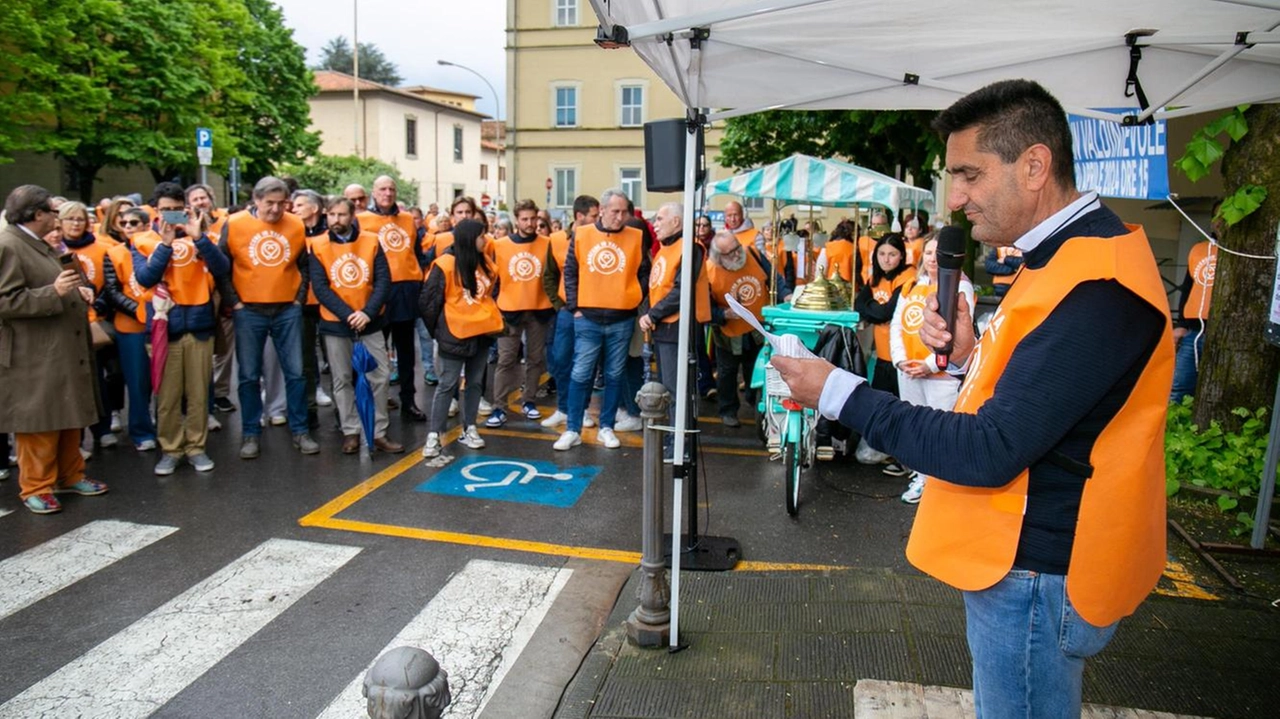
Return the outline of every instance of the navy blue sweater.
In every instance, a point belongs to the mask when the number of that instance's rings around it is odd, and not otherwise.
[[[1028,503],[1014,565],[1019,568],[1055,574],[1067,574],[1084,484],[1093,471],[1088,463],[1097,437],[1124,405],[1163,334],[1166,320],[1160,311],[1113,280],[1080,283],[1015,349],[990,398],[974,416],[904,404],[892,395],[860,384],[841,411],[840,422],[860,432],[872,446],[889,453],[911,468],[956,484],[979,487],[1002,487],[1030,467]],[[1023,258],[1028,269],[1043,268],[1067,239],[1074,237],[1115,237],[1128,232],[1117,216],[1103,206],[1055,233]]]

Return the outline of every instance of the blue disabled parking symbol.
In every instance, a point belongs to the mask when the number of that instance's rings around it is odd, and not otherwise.
[[[561,507],[572,507],[602,468],[595,466],[562,467],[550,462],[491,456],[474,456],[461,459],[447,466],[429,480],[417,486],[416,491],[447,495]]]

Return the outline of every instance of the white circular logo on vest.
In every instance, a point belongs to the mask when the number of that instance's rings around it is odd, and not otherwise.
[[[659,257],[653,264],[651,270],[649,283],[651,290],[659,286],[666,273],[666,257]]]
[[[533,253],[522,251],[514,255],[508,263],[508,273],[515,281],[524,282],[540,279],[542,272],[542,263]]]
[[[892,295],[891,293],[883,290],[878,289],[873,291],[873,297],[876,302],[880,304],[885,304],[888,302]]]
[[[487,275],[477,270],[476,275],[476,281],[477,295],[472,295],[465,287],[462,287],[462,295],[464,302],[468,305],[473,305],[480,304],[485,296],[487,296],[492,288],[492,282]]]
[[[77,253],[76,256],[81,265],[84,275],[89,282],[96,282],[96,268],[92,258],[86,255]]]
[[[1192,275],[1196,283],[1206,287],[1213,287],[1216,273],[1216,257],[1210,256],[1205,256],[1195,267]]]
[[[611,241],[603,241],[591,249],[587,257],[587,264],[590,271],[603,275],[610,275],[626,271],[626,256],[620,247]]]
[[[329,272],[330,282],[334,288],[355,289],[366,286],[369,282],[371,272],[368,263],[362,258],[353,254],[347,254],[338,258],[330,265]]]
[[[748,307],[758,299],[763,293],[763,287],[759,279],[753,276],[746,276],[736,279],[731,288],[730,292],[739,302]]]
[[[288,263],[291,259],[291,248],[286,238],[277,232],[269,230],[265,230],[255,235],[250,241],[248,250],[250,259],[253,264],[268,267],[275,267]]]
[[[196,260],[197,252],[193,242],[189,240],[175,240],[172,246],[172,253],[170,262],[170,266],[175,267],[183,267],[191,264]]]
[[[922,328],[924,321],[924,311],[925,303],[923,298],[917,298],[913,296],[904,307],[902,318],[902,326],[904,333],[913,334],[917,333]]]
[[[410,241],[409,237],[397,224],[391,223],[387,223],[379,230],[378,235],[380,244],[386,253],[391,253],[402,252],[410,248]]]

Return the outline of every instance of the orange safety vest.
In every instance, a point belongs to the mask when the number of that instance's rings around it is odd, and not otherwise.
[[[547,237],[539,236],[529,243],[517,243],[509,236],[488,243],[487,247],[492,247],[497,271],[500,279],[497,301],[498,308],[507,312],[551,309],[551,303],[542,286],[543,265],[547,256],[549,241]]]
[[[172,246],[172,254],[163,278],[169,289],[171,298],[176,305],[185,306],[202,306],[212,301],[212,293],[214,286],[214,279],[202,257],[200,256],[193,240],[185,237],[175,239]],[[161,242],[157,237],[135,238],[135,246],[142,255],[149,259]]]
[[[785,282],[786,272],[792,263],[792,253],[785,250],[782,239],[779,238],[771,243],[766,243],[765,250],[766,258],[771,262],[777,277]]]
[[[209,214],[210,224],[205,232],[212,238],[216,238],[220,236],[221,230],[227,220],[229,215],[227,211],[214,209]]]
[[[1008,257],[1021,257],[1021,251],[1014,247],[999,247],[996,251],[996,255],[997,261],[1001,262]],[[1017,277],[1018,272],[1006,275],[994,275],[992,278],[993,284],[1000,285],[1011,285]]]
[[[603,232],[593,224],[575,229],[574,249],[578,267],[578,307],[600,309],[635,310],[644,297],[635,271],[644,257],[643,234],[638,228],[626,226],[614,233]]]
[[[706,270],[710,289],[714,301],[719,305],[728,307],[723,298],[725,294],[731,295],[754,315],[757,320],[762,319],[762,310],[769,298],[768,291],[768,278],[757,258],[754,249],[743,245],[746,255],[746,263],[736,271],[728,270],[714,263],[706,263]],[[741,336],[752,330],[751,326],[743,319],[738,318],[725,321],[720,330],[727,337]]]
[[[492,284],[490,277],[478,268],[476,274],[477,296],[471,295],[461,283],[456,270],[456,257],[450,253],[437,257],[434,267],[443,273],[445,280],[443,311],[448,330],[455,338],[462,339],[501,332],[504,327],[503,319],[496,303],[490,295]]]
[[[1129,225],[1130,233],[1116,238],[1074,238],[1067,241],[1044,268],[1022,270],[1022,278],[1008,291],[974,353],[954,411],[975,415],[995,391],[1005,366],[1023,339],[1036,330],[1066,296],[1081,283],[1104,279],[1117,281],[1166,316],[1163,335],[1124,405],[1098,437],[1089,460],[1094,472],[1084,485],[1066,582],[1068,595],[1079,614],[1093,625],[1106,626],[1132,613],[1158,582],[1166,562],[1164,438],[1168,395],[1172,383],[1173,349],[1166,294],[1147,237],[1139,226]],[[984,590],[1001,580],[1012,568],[1027,505],[1029,469],[1008,484],[997,488],[967,487],[928,477],[907,548],[907,556],[913,565],[947,584],[966,591]]]
[[[1192,247],[1188,256],[1188,271],[1191,275],[1193,282],[1184,306],[1183,319],[1195,318],[1202,320],[1208,319],[1216,270],[1217,250],[1207,241],[1201,241]]]
[[[560,272],[559,285],[559,297],[562,302],[566,299],[565,286],[564,267],[568,252],[569,242],[568,233],[562,230],[551,234],[549,238],[550,249]]]
[[[286,212],[276,224],[267,224],[245,210],[229,218],[227,222],[227,242],[232,262],[232,281],[237,293],[244,303],[283,303],[295,301],[302,279],[297,264],[299,254],[305,251],[306,235],[303,220]]]
[[[738,231],[730,230],[744,247],[754,247],[756,239],[760,232],[754,227],[749,227]]]
[[[94,243],[78,248],[69,248],[78,260],[86,280],[93,286],[95,297],[101,294],[105,280],[103,268],[107,253],[113,244],[97,238]],[[90,302],[88,316],[90,322],[96,322],[102,319]]]
[[[923,256],[924,247],[926,240],[922,237],[915,240],[905,241],[906,255],[904,259],[906,264],[919,267]]]
[[[918,334],[923,325],[927,298],[936,292],[931,284],[918,283],[900,295],[900,303],[902,304],[900,326],[902,340],[908,360],[923,361],[934,355],[934,350],[925,345]],[[931,375],[935,377],[949,377],[945,371]]]
[[[883,279],[871,289],[874,301],[882,305],[890,302],[894,291],[900,288],[905,292],[915,283],[917,276],[916,268],[908,267],[892,280]],[[876,357],[887,362],[891,361],[890,340],[890,321],[879,324],[875,324],[873,332]]]
[[[683,238],[668,245],[661,246],[650,271],[650,288],[649,297],[651,308],[668,295],[674,287],[677,275],[681,270]],[[710,298],[710,286],[705,260],[695,281],[695,317],[698,322],[705,323],[711,321]],[[681,313],[677,312],[661,319],[662,323],[674,323],[679,321]]]
[[[129,245],[121,243],[111,247],[107,252],[108,259],[112,263],[123,294],[139,303],[135,314],[131,316],[122,311],[117,311],[114,315],[113,324],[117,331],[128,333],[140,333],[146,331],[146,305],[151,301],[153,294],[152,290],[144,288],[138,283],[134,274],[132,253]],[[160,239],[153,231],[136,235],[132,241],[136,242],[140,239]]]
[[[368,231],[363,231],[350,243],[333,243],[327,234],[309,238],[311,252],[324,269],[332,290],[353,310],[360,311],[366,306],[373,291],[373,276],[377,252],[381,244],[380,236]],[[320,315],[325,321],[336,322],[345,321],[320,303]]]
[[[413,247],[416,236],[412,215],[404,211],[390,216],[366,211],[358,214],[357,218],[361,230],[375,234],[382,248],[390,269],[392,282],[414,281],[421,282],[424,278]]]
[[[441,256],[448,248],[452,246],[454,239],[453,233],[451,231],[424,236],[424,254],[433,247],[437,258]]]
[[[828,279],[834,277],[837,272],[842,280],[849,283],[853,275],[854,265],[854,243],[849,240],[831,240],[825,247],[827,266],[826,274]]]
[[[874,253],[877,241],[873,238],[864,234],[857,239],[857,249],[860,256],[862,269],[861,278],[861,282],[865,285],[871,283],[873,276],[873,262],[872,257]]]

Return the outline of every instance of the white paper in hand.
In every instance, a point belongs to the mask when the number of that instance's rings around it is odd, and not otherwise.
[[[732,310],[742,319],[763,335],[772,347],[773,354],[784,357],[803,359],[817,359],[816,355],[805,346],[798,336],[791,334],[775,335],[765,330],[756,319],[751,311],[742,305],[734,297],[727,293],[723,296]]]

